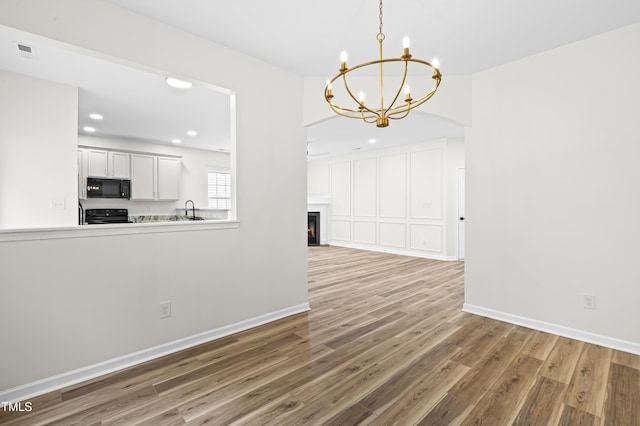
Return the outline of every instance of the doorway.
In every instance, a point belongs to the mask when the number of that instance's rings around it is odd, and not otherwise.
[[[465,168],[457,168],[457,201],[458,235],[458,260],[464,261],[465,255]]]

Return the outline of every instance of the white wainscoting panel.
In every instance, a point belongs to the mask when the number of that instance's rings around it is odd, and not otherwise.
[[[331,189],[329,211],[329,244],[334,245],[443,260],[457,260],[457,217],[455,213],[456,195],[455,177],[457,168],[464,167],[462,140],[439,139],[385,149],[356,152],[328,161]],[[322,172],[314,172],[315,176],[323,176]]]
[[[376,158],[359,160],[354,161],[354,216],[363,217],[375,217],[377,213],[376,209],[377,199],[376,195],[377,181],[377,162]]]
[[[410,249],[423,250],[441,253],[442,251],[442,244],[443,234],[441,225],[434,225],[412,224],[410,226]]]
[[[372,244],[376,244],[376,222],[358,221],[353,221],[353,241],[357,243]]]
[[[351,221],[345,220],[333,220],[330,225],[331,239],[339,241],[343,241],[347,242],[351,241]]]
[[[444,150],[441,148],[437,148],[423,151],[413,152],[410,155],[410,210],[412,218],[423,219],[442,219],[443,215],[443,164]]]
[[[331,170],[332,194],[331,205],[332,215],[337,216],[350,216],[351,212],[351,162],[347,162],[334,163]]]
[[[317,165],[308,165],[308,181],[307,183],[309,195],[325,195],[331,193],[330,184],[330,180],[329,165],[324,163]]]
[[[406,218],[407,192],[406,153],[389,155],[380,157],[380,217],[393,218]]]
[[[402,248],[406,248],[406,224],[402,223],[379,223],[379,229],[380,239],[379,244],[383,246]]]

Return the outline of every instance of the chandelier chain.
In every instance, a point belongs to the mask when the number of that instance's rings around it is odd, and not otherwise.
[[[379,40],[384,40],[385,36],[383,32],[383,5],[382,0],[380,0],[379,3],[379,32],[377,36],[378,41]]]

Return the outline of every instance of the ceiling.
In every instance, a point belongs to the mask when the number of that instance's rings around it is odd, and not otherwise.
[[[451,0],[447,1],[423,0],[387,0],[384,5],[385,56],[393,57],[401,55],[401,39],[406,35],[411,37],[411,50],[414,57],[428,59],[438,56],[445,86],[447,75],[467,75],[640,21],[640,1],[636,0],[482,0]],[[167,0],[105,0],[114,4],[224,45],[303,76],[328,78],[335,74],[339,66],[339,53],[344,48],[349,54],[349,64],[355,64],[377,58],[378,2],[374,0],[325,0],[317,2],[294,0],[253,1]],[[461,136],[464,132],[460,126],[428,115],[411,113],[411,119],[402,120],[387,128],[383,137],[372,136],[376,127],[340,117],[316,124],[308,129],[310,159],[357,150],[376,149],[390,144],[418,142],[436,138]],[[372,137],[376,137],[377,143],[372,145],[367,142]],[[113,76],[115,71],[110,69],[106,74]]]

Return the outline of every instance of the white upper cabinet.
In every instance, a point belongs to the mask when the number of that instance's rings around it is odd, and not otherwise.
[[[111,168],[111,177],[116,178],[121,178],[126,179],[130,178],[130,154],[121,152],[110,152],[109,156]]]
[[[181,169],[181,160],[178,158],[158,157],[157,161],[158,173],[157,188],[158,192],[157,197],[160,200],[175,200],[179,199],[179,192]]]
[[[176,200],[180,198],[179,194],[181,174],[181,158],[177,157],[161,156],[150,154],[122,152],[90,148],[82,148],[78,150],[79,194],[80,199],[86,199],[86,177],[101,177],[131,180],[131,200]]]
[[[131,154],[131,200],[153,200],[157,199],[156,178],[156,157],[154,156],[141,154]]]
[[[179,199],[179,191],[181,168],[181,159],[173,157],[160,157],[151,155],[139,154],[131,154],[131,179],[132,183],[131,200],[175,200]]]
[[[130,154],[128,153],[108,151],[103,150],[87,149],[87,177],[94,177],[117,178],[128,179],[130,176]]]

